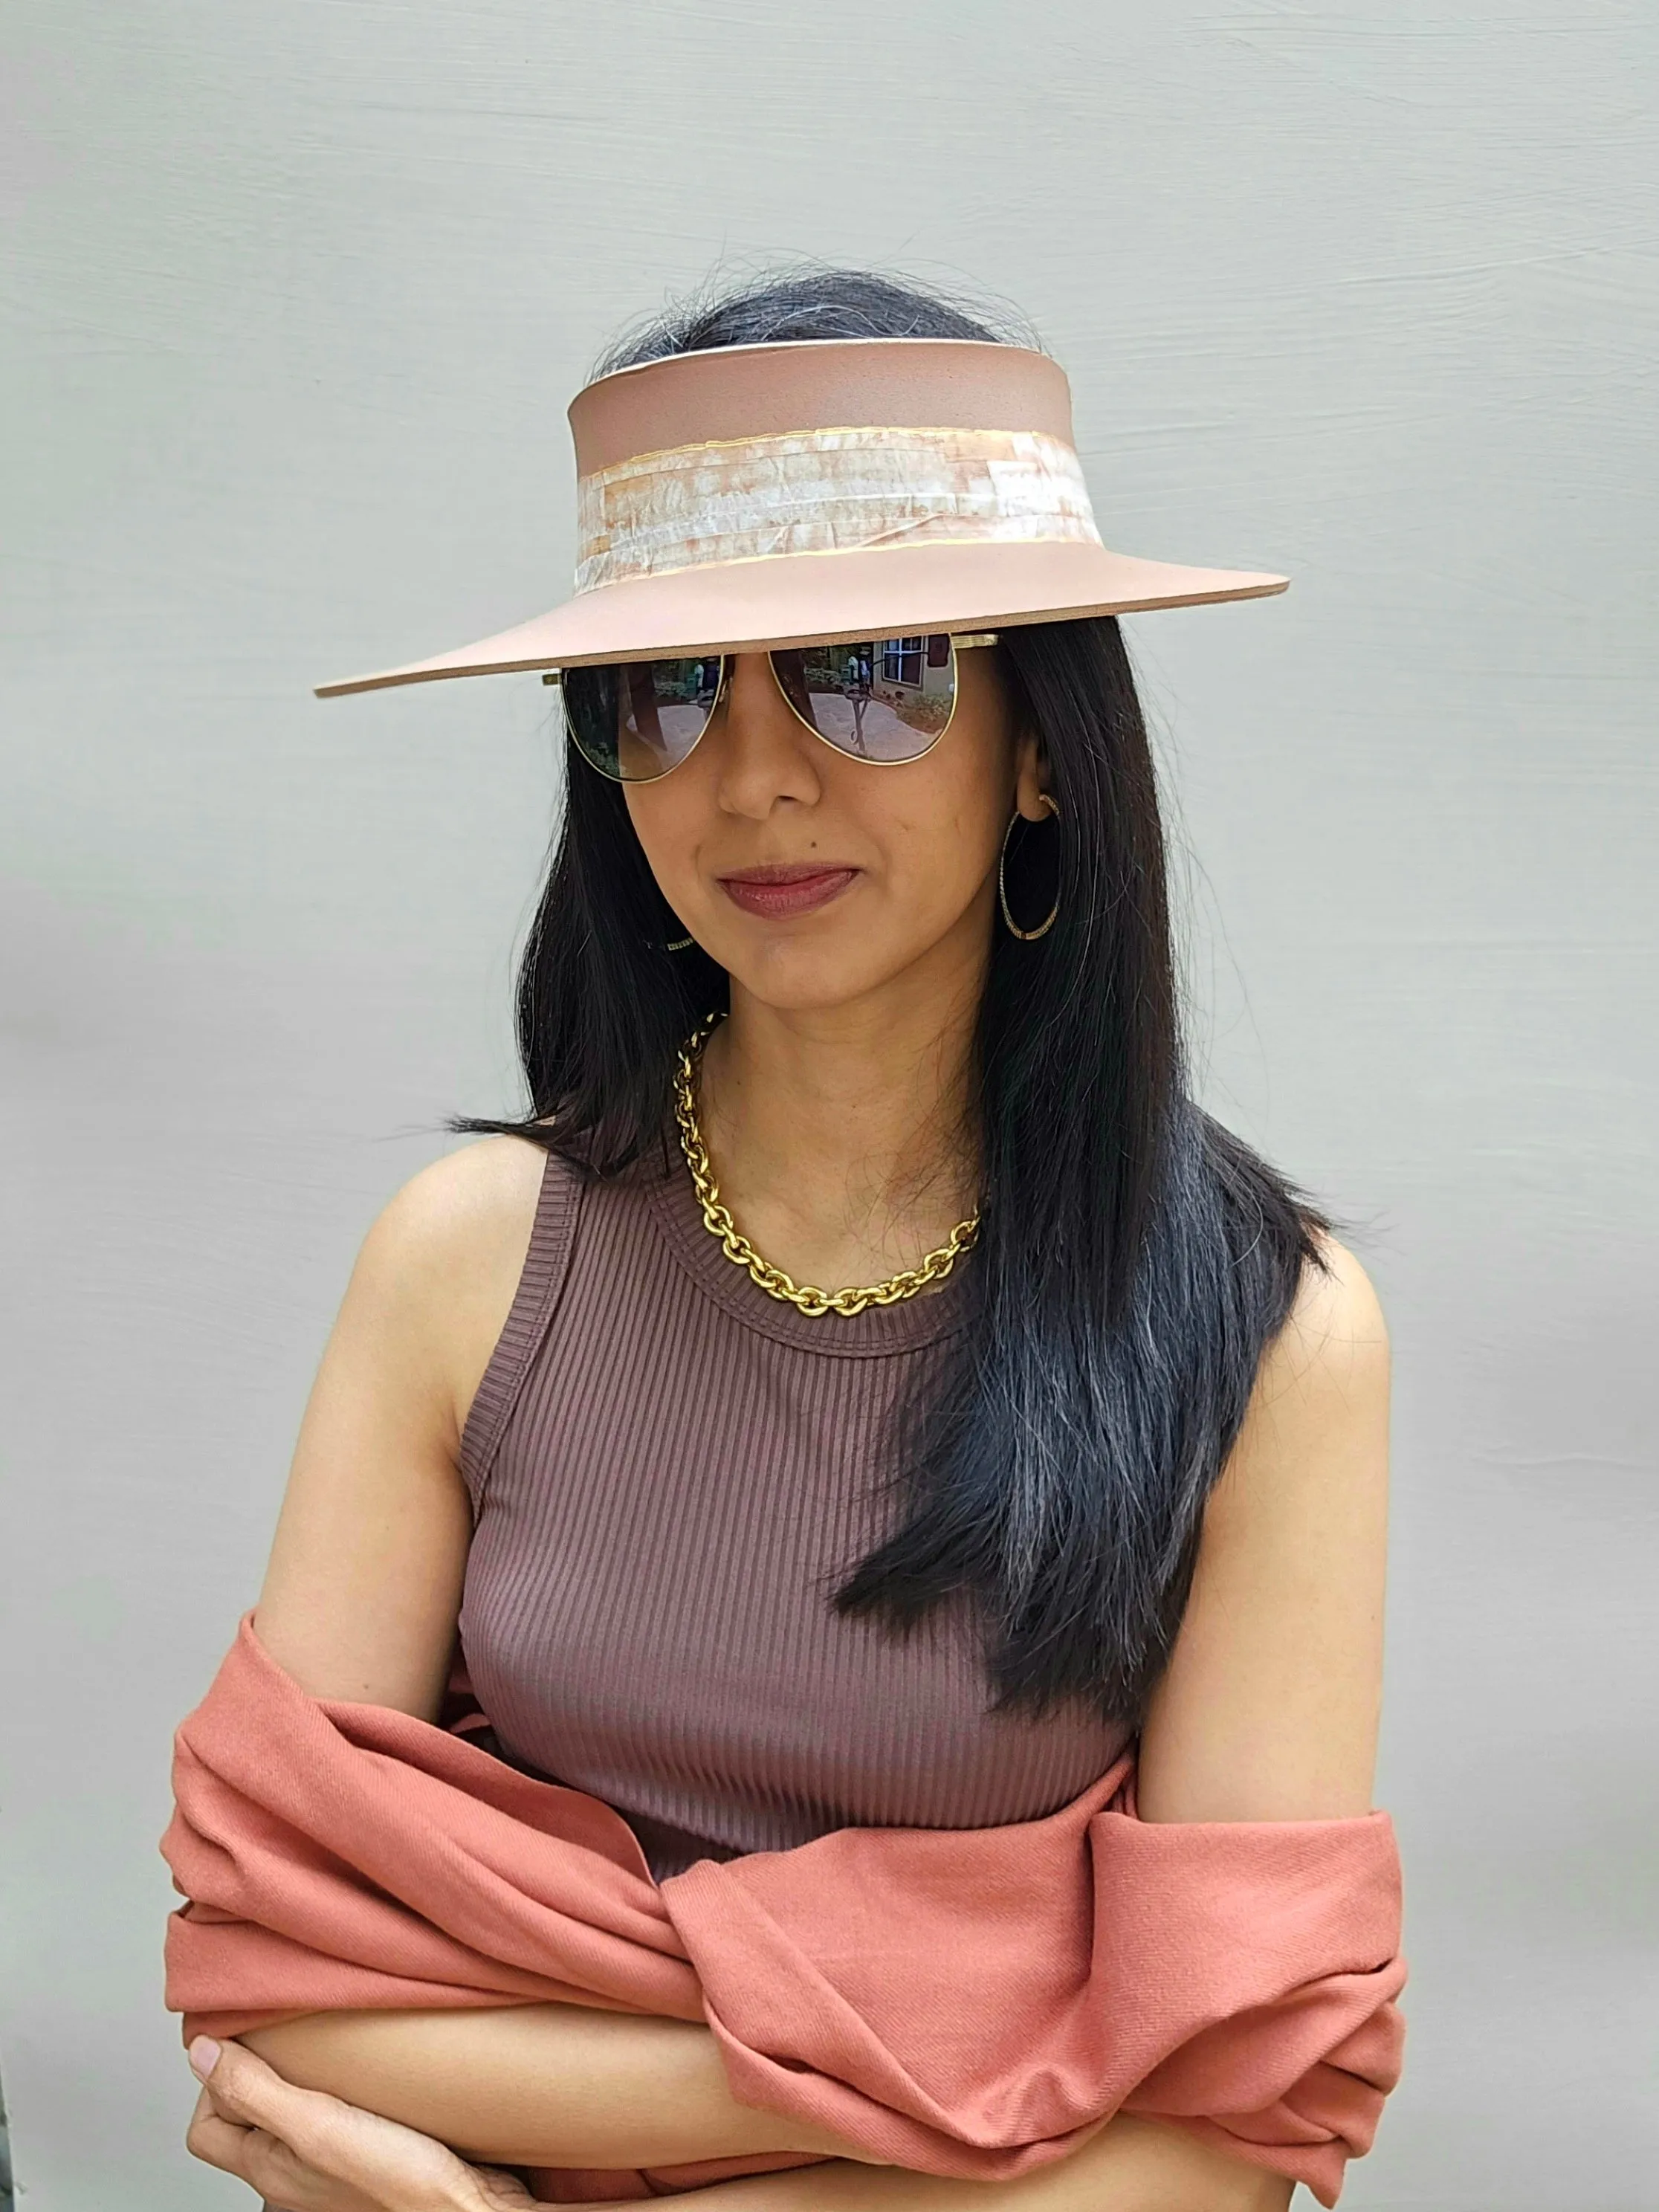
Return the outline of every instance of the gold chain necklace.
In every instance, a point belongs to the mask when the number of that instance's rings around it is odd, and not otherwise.
[[[957,1258],[974,1243],[979,1224],[978,1212],[957,1224],[945,1244],[928,1253],[915,1266],[875,1285],[848,1287],[833,1292],[797,1285],[787,1273],[764,1260],[737,1228],[731,1212],[720,1199],[696,1112],[696,1072],[704,1046],[721,1017],[716,1014],[706,1020],[679,1050],[674,1084],[675,1112],[681,1143],[707,1230],[717,1239],[726,1257],[744,1269],[761,1289],[813,1318],[830,1313],[852,1317],[872,1305],[886,1306],[908,1298],[950,1273]]]

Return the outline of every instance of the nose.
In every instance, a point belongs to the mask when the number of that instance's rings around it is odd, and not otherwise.
[[[714,770],[719,803],[728,811],[763,820],[779,803],[811,805],[822,795],[818,766],[812,755],[821,743],[798,719],[781,694],[767,653],[744,653],[732,656],[720,711],[702,741]]]

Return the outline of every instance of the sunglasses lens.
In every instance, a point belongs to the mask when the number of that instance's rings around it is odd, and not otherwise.
[[[721,659],[717,655],[696,659],[670,659],[566,669],[561,684],[569,735],[586,760],[601,774],[617,781],[651,781],[667,773],[688,756],[705,730],[720,685]]]
[[[774,652],[771,657],[780,682],[795,711],[821,736],[850,757],[890,763],[915,760],[928,751],[947,727],[955,705],[957,682],[955,656],[949,634],[890,638]]]

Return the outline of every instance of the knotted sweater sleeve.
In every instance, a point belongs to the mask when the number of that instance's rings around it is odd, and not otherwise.
[[[925,2172],[996,2180],[1066,2156],[1121,2110],[1167,2120],[1297,2180],[1334,2205],[1347,2159],[1368,2148],[1401,2052],[1399,1862],[1387,1816],[1314,1822],[1163,1825],[1133,1817],[1127,1760],[1048,1820],[979,1831],[842,1830],[796,1850],[699,1864],[658,1886],[625,1820],[597,1798],[517,1772],[471,1741],[385,1709],[313,1700],[268,1656],[246,1622],[204,1702],[179,1731],[174,1818],[162,1845],[186,1902],[168,1927],[167,1996],[191,2033],[231,2034],[317,2010],[469,2008],[565,2001],[708,2022],[739,2100],[830,2129],[875,2158]],[[546,2175],[541,2189],[556,2201],[659,2193],[781,2159],[641,2176]]]

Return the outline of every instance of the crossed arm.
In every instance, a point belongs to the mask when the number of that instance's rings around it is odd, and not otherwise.
[[[287,2081],[248,2051],[231,2045],[221,2055],[191,2129],[196,2154],[246,2180],[279,2212],[529,2212],[532,2201],[520,2182],[492,2166],[471,2166],[435,2139]],[[1286,2212],[1291,2185],[1154,2123],[1120,2116],[1070,2158],[1014,2181],[991,2185],[957,2181],[842,2160],[702,2187],[694,2192],[696,2212]]]
[[[289,2192],[303,2212],[507,2204],[471,2166],[452,2159],[451,2197],[415,2193],[414,2172],[447,2143],[480,2166],[637,2167],[781,2151],[817,2152],[834,2163],[699,2190],[702,2212],[794,2212],[795,2208],[946,2212],[969,2204],[1024,2212],[1279,2212],[1290,2185],[1169,2128],[1119,2118],[1067,2160],[1011,2184],[958,2183],[861,2163],[851,2146],[733,2101],[710,2032],[686,2023],[539,2005],[483,2014],[322,2014],[248,2035],[245,2043],[281,2080],[234,2049],[198,2114],[191,2148],[252,2180],[272,2140],[319,2128],[337,2148],[362,2121],[408,2189],[377,2197],[313,2178]],[[1291,1322],[1266,1359],[1243,1432],[1208,1510],[1192,1599],[1141,1740],[1138,1810],[1152,1821],[1340,1818],[1369,1810],[1379,1687],[1386,1479],[1388,1352],[1382,1319],[1363,1271],[1334,1244],[1328,1274],[1310,1274]],[[312,1695],[376,1704],[434,1718],[453,1650],[471,1517],[456,1468],[460,1426],[513,1296],[527,1238],[539,1161],[507,1139],[452,1155],[400,1194],[366,1243],[308,1407],[257,1621],[265,1648]],[[258,2133],[246,2118],[264,2100]]]

